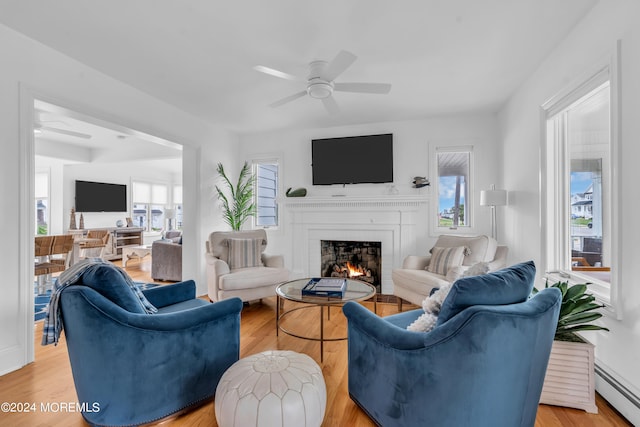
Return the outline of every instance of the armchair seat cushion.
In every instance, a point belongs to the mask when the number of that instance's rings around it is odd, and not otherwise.
[[[401,282],[404,288],[406,288],[411,291],[422,294],[424,293],[428,294],[431,289],[435,287],[440,287],[449,283],[445,276],[424,270],[402,269],[394,269],[392,272],[392,278],[394,283]]]
[[[222,275],[219,279],[219,288],[226,291],[246,289],[273,284],[274,285],[288,280],[289,275],[288,270],[280,268],[262,267],[254,267],[250,268],[232,270],[232,274]]]
[[[210,302],[200,299],[194,299],[180,302],[160,308],[158,310],[158,314],[164,314],[178,312],[182,312],[182,311],[200,307],[211,304]]]

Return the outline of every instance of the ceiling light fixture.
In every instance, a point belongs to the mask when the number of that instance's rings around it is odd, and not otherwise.
[[[332,82],[328,82],[323,80],[319,78],[312,78],[307,87],[307,92],[310,97],[317,99],[323,99],[328,97],[332,95],[333,91],[333,86]]]

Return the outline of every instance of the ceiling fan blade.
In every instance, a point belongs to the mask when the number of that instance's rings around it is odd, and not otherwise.
[[[61,134],[74,137],[85,139],[91,139],[92,137],[91,135],[79,132],[62,129],[44,126],[39,126],[41,127],[35,127],[45,131],[47,131]]]
[[[354,63],[358,56],[344,50],[339,52],[335,58],[328,64],[322,73],[321,78],[328,81],[332,81],[346,70],[350,66]]]
[[[270,104],[271,107],[275,108],[292,101],[305,96],[307,94],[306,90],[305,90],[286,97],[282,99]]]
[[[382,94],[386,94],[390,92],[391,88],[391,84],[379,83],[334,83],[334,91],[350,92],[363,93]]]
[[[264,66],[259,65],[253,67],[254,70],[273,76],[284,79],[288,80],[297,81],[302,81],[303,79],[299,77],[290,74],[277,70]]]
[[[332,96],[328,96],[330,97],[323,98],[321,99],[324,106],[328,113],[333,115],[334,114],[338,114],[340,111],[338,104]]]

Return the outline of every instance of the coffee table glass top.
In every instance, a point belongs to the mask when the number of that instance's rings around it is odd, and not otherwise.
[[[342,304],[347,301],[362,301],[372,298],[376,293],[375,287],[367,283],[360,281],[351,279],[347,279],[347,284],[345,293],[342,299],[338,298],[332,298],[317,296],[302,296],[302,288],[309,282],[310,278],[305,278],[282,283],[276,289],[277,295],[288,300],[306,303],[326,305],[333,304]]]

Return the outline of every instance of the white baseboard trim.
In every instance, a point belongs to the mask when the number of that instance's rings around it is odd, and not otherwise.
[[[600,364],[596,363],[595,368],[596,377],[595,382],[596,391],[630,422],[634,425],[640,425],[640,396],[639,396],[619,381],[605,369],[607,367]]]

